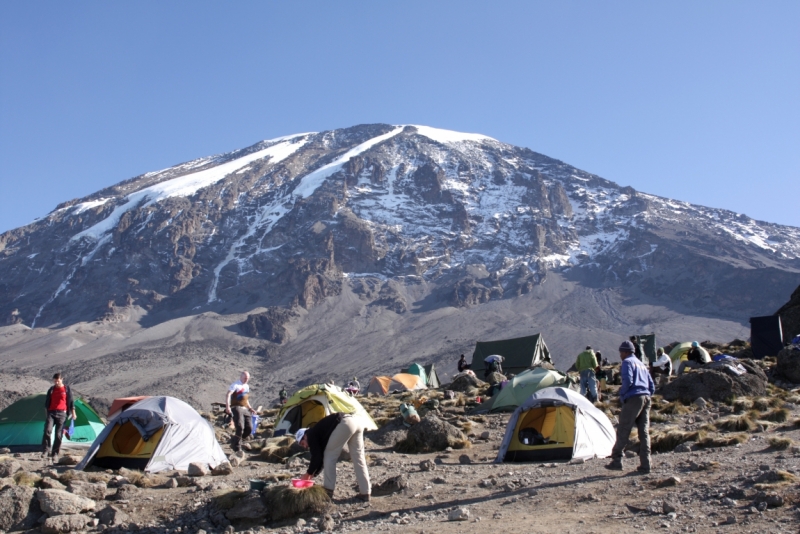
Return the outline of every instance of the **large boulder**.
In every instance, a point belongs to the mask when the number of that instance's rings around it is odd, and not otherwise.
[[[39,490],[36,495],[39,501],[41,509],[49,516],[53,516],[67,514],[78,514],[85,511],[94,510],[96,506],[96,501],[70,493],[66,491],[51,489]]]
[[[227,519],[233,521],[246,519],[250,520],[263,519],[268,515],[268,509],[260,493],[251,491],[239,500],[234,505],[231,509],[226,512]]]
[[[440,419],[432,414],[430,414],[409,429],[405,440],[397,444],[398,450],[412,453],[442,451],[449,447],[458,448],[464,448],[469,442],[461,430],[449,423]]]
[[[118,526],[130,522],[130,518],[127,513],[117,506],[109,505],[96,514],[101,524],[108,526]]]
[[[734,376],[720,370],[710,370],[701,369],[685,373],[663,387],[661,393],[664,399],[672,401],[679,400],[686,402],[692,402],[699,397],[720,402],[736,396],[766,396],[766,380],[760,376],[750,372],[740,376]]]
[[[476,376],[470,373],[464,373],[455,378],[448,388],[450,390],[473,394],[473,393],[487,384],[476,377]]]
[[[408,487],[409,485],[408,477],[404,474],[401,474],[390,478],[379,484],[372,487],[372,495],[377,496],[384,496],[399,492]]]
[[[93,519],[88,516],[80,514],[66,514],[64,515],[59,515],[47,518],[41,528],[42,534],[54,534],[65,533],[84,530]]]
[[[786,380],[795,383],[800,383],[800,351],[792,348],[785,348],[778,353],[777,358],[777,362],[776,373]]]
[[[0,478],[12,477],[16,472],[22,469],[21,463],[13,459],[9,458],[0,462]]]
[[[6,531],[27,530],[33,528],[41,515],[41,511],[38,500],[34,498],[36,492],[33,488],[25,486],[10,486],[0,490],[0,531]]]
[[[408,428],[403,424],[402,417],[398,416],[386,424],[376,430],[364,432],[364,436],[378,445],[386,447],[394,447],[400,441],[406,438]]]
[[[74,494],[91,499],[96,501],[105,499],[106,491],[106,485],[102,483],[94,483],[77,480],[70,480],[68,487],[68,491]]]

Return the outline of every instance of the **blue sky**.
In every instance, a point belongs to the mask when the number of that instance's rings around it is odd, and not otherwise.
[[[471,2],[467,1],[339,2],[192,2],[1,2],[0,12],[0,232],[29,223],[60,203],[134,176],[195,158],[248,146],[260,140],[298,132],[317,131],[374,122],[412,123],[483,134],[534,150],[641,191],[745,213],[758,219],[800,227],[800,1],[612,2]]]

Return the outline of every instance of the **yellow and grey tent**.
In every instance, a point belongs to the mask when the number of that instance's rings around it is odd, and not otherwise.
[[[282,407],[276,420],[274,436],[281,436],[287,433],[294,433],[301,428],[311,427],[324,417],[333,413],[343,413],[352,414],[363,422],[366,430],[376,430],[378,427],[357,399],[348,395],[336,386],[321,384],[315,384],[303,388],[293,394]]]
[[[532,395],[514,411],[509,420],[506,432],[495,462],[553,461],[551,460],[603,458],[610,455],[615,439],[615,431],[607,416],[579,393],[563,387],[551,387],[543,389]]]

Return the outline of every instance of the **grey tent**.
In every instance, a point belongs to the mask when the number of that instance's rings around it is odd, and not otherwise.
[[[472,370],[476,372],[480,369],[486,369],[485,358],[491,355],[498,355],[503,356],[504,360],[502,365],[504,372],[509,372],[517,374],[542,362],[552,363],[549,351],[541,334],[537,333],[531,336],[495,341],[480,341],[476,343],[471,366]]]
[[[771,315],[773,316],[750,317],[751,331],[751,345],[754,358],[762,359],[766,356],[776,356],[783,348],[783,336],[781,319],[779,315]]]
[[[426,385],[430,388],[438,388],[441,386],[441,382],[439,378],[435,368],[435,363],[423,366],[426,372],[428,384]]]

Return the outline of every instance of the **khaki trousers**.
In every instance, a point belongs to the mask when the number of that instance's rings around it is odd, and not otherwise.
[[[324,479],[323,486],[331,491],[335,489],[336,481],[336,464],[343,448],[346,444],[349,450],[360,494],[365,495],[371,495],[371,485],[366,462],[363,437],[364,427],[356,418],[346,415],[333,431],[324,452]]]

